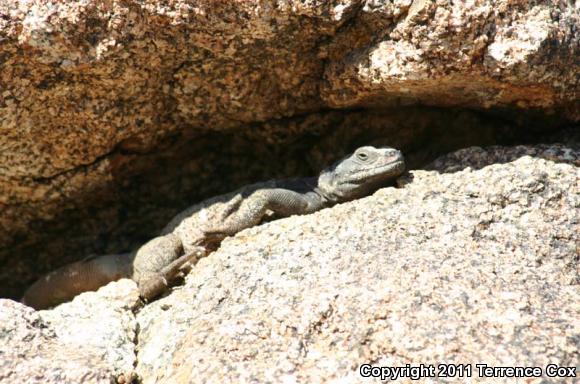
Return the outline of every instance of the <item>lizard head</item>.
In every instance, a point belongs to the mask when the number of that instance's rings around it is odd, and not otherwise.
[[[355,152],[324,170],[318,179],[318,191],[328,200],[334,202],[346,201],[359,198],[370,194],[380,187],[386,185],[404,172],[405,165],[402,153],[395,149],[388,147],[377,148],[370,146],[359,147]]]

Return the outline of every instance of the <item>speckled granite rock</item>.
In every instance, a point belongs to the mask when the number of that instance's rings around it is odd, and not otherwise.
[[[580,21],[580,9],[577,3],[563,0],[550,1],[484,0],[454,2],[445,0],[367,1],[351,24],[335,40],[338,45],[356,30],[372,30],[374,38],[326,65],[322,94],[325,102],[334,107],[377,106],[420,103],[439,106],[506,107],[550,109],[564,107],[572,119],[580,120],[580,101],[578,97],[578,75],[580,39],[578,28]]]
[[[262,175],[298,174],[290,165],[282,172],[274,160],[298,152],[294,159],[303,157],[299,147],[289,146],[321,133],[315,124],[296,124],[293,118],[333,108],[427,104],[539,111],[576,122],[579,117],[577,72],[578,62],[578,5],[564,0],[552,1],[480,0],[469,2],[427,1],[372,1],[350,0],[293,2],[248,1],[228,2],[210,0],[128,1],[0,0],[0,227],[0,248],[10,250],[0,255],[0,259],[34,260],[29,263],[10,261],[10,274],[1,274],[0,295],[18,296],[22,284],[32,283],[34,276],[60,265],[52,258],[59,254],[63,264],[91,253],[128,248],[158,230],[155,217],[171,216],[169,200],[200,190],[203,198],[239,186],[234,181],[213,182],[206,166],[224,142],[235,141],[244,134],[255,135],[249,149],[233,144],[219,174],[238,174],[242,184],[262,178],[257,172],[242,177],[253,154],[262,161]],[[69,245],[53,244],[38,236],[46,233],[69,238]],[[131,217],[138,217],[144,230],[129,239]],[[144,185],[151,185],[148,175],[162,172],[153,194]],[[128,237],[119,244],[109,245],[111,238]],[[280,127],[272,131],[263,122],[272,122]],[[209,132],[226,134],[208,139]]]
[[[580,270],[580,150],[568,147],[555,146],[467,148],[437,159],[427,170],[416,170],[398,180],[399,188],[380,189],[373,196],[304,216],[290,217],[240,232],[194,268],[185,285],[139,311],[136,285],[124,279],[49,311],[36,311],[9,300],[0,300],[0,382],[107,383],[114,379],[127,383],[138,373],[144,383],[247,382],[369,382],[356,372],[360,364],[388,365],[454,363],[500,366],[557,364],[579,366]]]
[[[0,383],[109,383],[114,382],[127,383],[134,379],[135,347],[137,324],[133,311],[138,303],[138,291],[135,283],[125,279],[110,284],[96,292],[89,292],[78,296],[72,302],[61,305],[52,310],[34,312],[31,308],[10,300],[0,300]]]
[[[403,110],[363,111],[328,111],[280,121],[272,121],[254,126],[251,131],[233,136],[214,134],[198,138],[177,137],[168,146],[150,153],[140,154],[118,151],[72,177],[67,172],[37,187],[33,181],[30,185],[31,190],[47,196],[34,201],[23,201],[0,208],[0,266],[0,295],[18,299],[25,288],[41,275],[91,254],[120,253],[134,249],[156,235],[174,215],[196,202],[251,183],[276,178],[314,175],[323,167],[360,146],[368,144],[394,146],[403,150],[408,164],[413,168],[444,153],[474,145],[491,145],[506,137],[521,139],[528,127],[517,130],[510,124],[488,118],[474,111],[430,108],[408,108]],[[297,140],[296,135],[306,131],[313,133],[309,139]],[[77,188],[86,188],[88,193],[74,192]],[[91,171],[98,168],[102,173],[98,177]]]
[[[145,307],[136,317],[140,325],[137,371],[145,383],[252,382],[369,382],[356,373],[360,363],[399,366],[409,363],[485,363],[492,366],[544,365],[552,363],[576,367],[580,362],[578,345],[580,308],[580,276],[578,266],[580,239],[580,151],[560,146],[468,148],[433,162],[432,170],[413,171],[399,181],[402,188],[381,189],[373,196],[305,216],[290,217],[240,232],[194,268],[185,285],[164,298]]]
[[[185,0],[104,2],[93,0],[74,2],[39,0],[18,1],[4,0],[0,2],[1,72],[2,146],[0,176],[4,178],[52,178],[59,174],[98,162],[118,145],[136,151],[147,151],[168,131],[189,127],[219,129],[318,110],[326,104],[320,99],[319,87],[324,85],[324,98],[331,106],[354,105],[359,98],[379,98],[387,87],[392,99],[410,97],[437,105],[465,105],[483,107],[498,105],[553,108],[577,101],[576,65],[578,56],[577,7],[563,0],[533,4],[511,0],[485,0],[449,5],[444,1],[321,1],[278,4],[257,0],[233,4],[208,0],[191,3]],[[376,86],[377,94],[369,93],[365,86]]]

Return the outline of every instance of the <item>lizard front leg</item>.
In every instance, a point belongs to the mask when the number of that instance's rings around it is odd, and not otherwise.
[[[147,302],[164,292],[173,281],[181,276],[202,257],[206,255],[205,249],[200,247],[184,254],[182,242],[178,236],[174,234],[167,234],[167,235],[156,237],[140,247],[135,256],[133,263],[133,278],[138,284],[141,297]]]
[[[309,200],[303,195],[293,191],[280,188],[269,188],[255,191],[247,197],[233,210],[229,209],[226,217],[223,218],[223,223],[208,225],[203,231],[208,241],[215,239],[221,240],[227,236],[231,236],[244,229],[252,227],[259,224],[266,216],[267,212],[270,211],[281,217],[289,216],[293,214],[307,213],[309,210]]]

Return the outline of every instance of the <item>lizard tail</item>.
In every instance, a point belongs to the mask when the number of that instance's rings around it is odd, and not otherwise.
[[[131,269],[132,253],[96,256],[89,257],[80,261],[66,265],[48,274],[41,278],[28,288],[21,300],[22,303],[37,309],[44,309],[70,300],[75,296],[83,292],[96,290],[100,287],[108,283],[131,275]]]

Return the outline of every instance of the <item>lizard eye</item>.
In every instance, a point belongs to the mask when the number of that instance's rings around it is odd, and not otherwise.
[[[368,154],[364,152],[358,152],[356,155],[358,159],[362,161],[366,161],[368,158]]]

